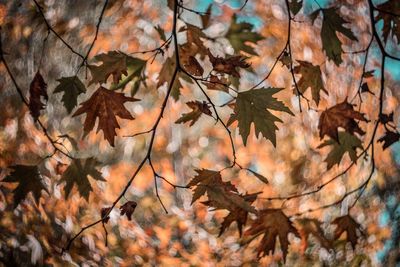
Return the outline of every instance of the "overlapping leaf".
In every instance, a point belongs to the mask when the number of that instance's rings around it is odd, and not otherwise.
[[[138,75],[144,67],[146,62],[140,59],[129,56],[119,51],[108,51],[110,52],[100,54],[94,57],[94,60],[102,63],[99,65],[90,65],[88,66],[90,70],[92,78],[89,84],[100,83],[98,84],[106,83],[110,75],[112,75],[114,84],[118,84],[121,79],[122,75],[128,76],[128,68],[131,69],[131,74],[134,73],[133,75]]]
[[[62,99],[61,99],[64,105],[68,112],[69,113],[71,113],[73,109],[77,106],[77,99],[80,94],[86,93],[86,88],[85,86],[80,80],[77,76],[72,76],[70,77],[63,77],[57,80],[59,83],[56,88],[55,87],[54,93],[63,93]]]
[[[209,90],[213,90],[220,91],[227,93],[229,93],[229,87],[228,89],[229,83],[229,81],[224,77],[219,77],[215,75],[211,74],[208,82],[203,82],[204,86],[205,84]]]
[[[234,15],[227,33],[225,37],[228,39],[233,48],[236,54],[242,51],[251,55],[257,55],[257,54],[252,46],[245,43],[250,43],[253,45],[264,38],[258,33],[253,31],[253,25],[249,23],[245,22],[238,22],[237,16]]]
[[[321,30],[322,47],[325,52],[328,59],[333,60],[336,65],[340,65],[342,61],[342,55],[341,55],[343,51],[341,46],[342,44],[340,40],[337,35],[337,32],[341,34],[354,41],[359,41],[354,35],[351,29],[344,27],[343,24],[349,23],[341,17],[336,7],[333,7],[325,9],[319,9],[310,15],[313,23],[318,16],[321,11],[323,15],[322,27]]]
[[[236,56],[224,58],[217,56],[216,57],[209,51],[208,50],[208,55],[213,67],[213,70],[217,72],[218,73],[231,75],[235,77],[240,77],[240,75],[238,71],[239,68],[246,68],[250,67],[250,64],[246,62],[246,58],[242,56]]]
[[[275,250],[276,239],[279,238],[279,242],[281,247],[284,262],[286,260],[286,256],[288,252],[289,241],[288,238],[289,233],[293,233],[298,237],[300,237],[299,234],[292,224],[288,217],[279,209],[265,209],[258,212],[258,218],[254,222],[249,229],[245,231],[244,235],[245,239],[244,242],[245,244],[250,242],[259,236],[264,235],[259,243],[257,250],[257,256],[262,257],[268,255],[270,251],[274,254]]]
[[[194,125],[195,122],[199,119],[202,114],[205,114],[209,116],[212,114],[208,104],[204,101],[202,102],[195,100],[197,101],[191,101],[186,103],[188,107],[189,107],[193,110],[191,112],[182,114],[182,115],[175,123],[180,124],[178,123],[183,123],[190,122],[190,126]]]
[[[278,122],[282,122],[279,118],[272,114],[269,110],[273,110],[285,112],[293,115],[289,108],[285,106],[283,102],[281,102],[272,96],[282,90],[281,88],[262,88],[264,89],[252,90],[238,93],[234,110],[234,112],[231,116],[227,124],[231,125],[234,121],[238,121],[239,132],[242,137],[244,145],[246,145],[248,136],[249,137],[251,124],[254,123],[256,137],[260,133],[267,139],[271,141],[274,146],[276,146],[276,131],[278,128],[275,123]]]
[[[346,132],[339,132],[338,136],[339,138],[339,142],[333,139],[327,140],[317,147],[320,148],[327,146],[332,146],[332,149],[325,160],[327,163],[327,168],[328,170],[334,166],[335,164],[339,165],[345,153],[349,153],[348,154],[351,160],[355,163],[357,160],[357,148],[363,149],[361,140],[355,136]]]
[[[320,96],[321,90],[327,94],[329,92],[325,89],[322,78],[322,74],[319,66],[314,65],[309,62],[298,60],[299,65],[294,68],[294,72],[302,76],[297,83],[298,88],[301,93],[303,93],[309,88],[311,88],[312,97],[318,106],[320,100]]]
[[[138,99],[127,97],[123,94],[108,90],[101,86],[88,100],[82,103],[80,108],[72,116],[77,116],[85,113],[87,114],[84,125],[84,132],[86,136],[94,128],[97,117],[99,120],[97,131],[102,130],[104,134],[104,138],[109,142],[111,146],[114,146],[114,139],[116,135],[115,128],[120,128],[116,116],[125,119],[133,120],[134,118],[124,106],[124,102],[131,102],[138,101]]]
[[[358,233],[363,234],[363,232],[359,224],[349,215],[345,215],[335,219],[332,223],[337,225],[337,227],[334,233],[334,238],[335,240],[339,239],[341,235],[345,232],[346,232],[346,240],[351,243],[351,244],[354,250],[358,241]]]
[[[48,100],[47,89],[47,85],[39,71],[35,74],[34,78],[30,84],[29,93],[30,94],[29,101],[29,107],[32,117],[36,120],[39,118],[41,109],[44,109],[45,105],[42,101],[41,97],[43,97],[46,101]]]
[[[22,200],[24,200],[30,192],[31,192],[37,204],[41,196],[41,191],[44,190],[47,192],[47,189],[41,176],[38,169],[37,165],[33,166],[27,165],[14,165],[9,167],[12,170],[10,174],[4,178],[1,182],[18,183],[18,186],[13,190],[13,194],[14,208],[16,208]]]
[[[356,120],[363,121],[367,121],[363,114],[359,112],[354,110],[354,106],[352,104],[348,103],[347,99],[342,102],[324,111],[321,115],[319,121],[319,130],[321,139],[326,135],[339,142],[338,129],[340,127],[346,130],[347,132],[352,134],[357,133],[364,136],[364,131],[360,128]]]
[[[383,20],[383,24],[382,33],[384,40],[386,43],[391,32],[391,38],[396,37],[397,39],[397,44],[400,44],[400,16],[393,15],[396,14],[400,14],[400,2],[395,0],[390,0],[378,5],[378,10],[379,12],[376,18],[377,21],[382,20]]]
[[[89,181],[88,176],[89,176],[98,181],[105,181],[101,173],[96,168],[100,163],[94,158],[87,158],[83,159],[73,159],[69,166],[63,173],[59,184],[66,182],[64,187],[65,195],[66,200],[75,184],[81,197],[83,197],[87,200],[89,199],[89,195],[92,190],[92,187]]]

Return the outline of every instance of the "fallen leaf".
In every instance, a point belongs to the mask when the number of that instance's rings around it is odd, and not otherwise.
[[[249,243],[260,235],[264,235],[262,239],[259,243],[257,250],[257,257],[262,257],[268,255],[270,251],[274,254],[275,248],[276,239],[279,238],[279,242],[280,244],[283,256],[283,260],[285,263],[288,250],[289,242],[288,237],[289,233],[292,233],[298,237],[300,237],[298,231],[293,227],[292,223],[286,215],[279,209],[267,209],[259,211],[257,219],[253,223],[249,229],[245,231],[244,235],[245,239],[244,243]]]
[[[322,73],[319,66],[311,64],[313,63],[298,60],[299,65],[294,68],[294,73],[302,75],[300,79],[297,83],[298,88],[301,93],[303,93],[309,88],[311,88],[312,98],[318,106],[319,104],[321,91],[325,92],[328,96],[328,91],[325,89],[322,78]]]
[[[80,196],[85,198],[87,200],[89,199],[89,195],[92,190],[92,187],[89,181],[88,176],[90,176],[94,179],[98,181],[105,181],[101,173],[96,168],[100,163],[94,158],[86,158],[84,159],[73,159],[69,166],[63,173],[61,179],[57,184],[66,183],[64,188],[65,194],[65,199],[67,199],[74,185],[76,185],[79,192]]]
[[[120,214],[121,216],[126,215],[129,221],[130,220],[132,219],[132,215],[136,208],[137,204],[135,201],[128,201],[120,207]]]
[[[63,93],[63,95],[61,100],[63,103],[69,114],[70,113],[71,113],[73,109],[77,106],[77,99],[80,94],[86,93],[86,89],[85,86],[80,80],[77,76],[72,76],[70,77],[63,77],[57,80],[59,83],[56,88],[55,87],[54,93]]]
[[[102,130],[104,134],[104,138],[109,142],[111,146],[114,146],[114,139],[116,135],[115,129],[120,127],[115,116],[125,119],[133,120],[134,118],[124,106],[124,102],[131,102],[138,101],[138,99],[127,97],[122,93],[118,93],[107,89],[103,87],[99,87],[95,92],[88,100],[82,103],[80,108],[73,114],[73,117],[86,113],[87,114],[84,126],[84,132],[86,136],[94,128],[97,117],[99,120],[97,131]]]
[[[1,182],[14,183],[18,183],[18,185],[13,191],[13,204],[14,209],[18,206],[20,202],[26,198],[29,192],[31,192],[37,204],[38,204],[41,196],[41,191],[44,190],[48,192],[44,182],[39,172],[37,164],[33,166],[25,165],[14,165],[9,167],[12,171],[9,175],[4,178]]]
[[[191,101],[186,103],[188,107],[189,107],[193,110],[189,113],[185,113],[181,115],[181,116],[175,123],[179,124],[181,123],[185,123],[190,121],[190,126],[194,125],[195,122],[199,119],[202,114],[207,114],[205,115],[211,116],[212,114],[209,108],[209,106],[206,101],[201,102],[196,100],[197,101]]]
[[[276,136],[275,132],[278,128],[275,124],[275,122],[282,122],[279,118],[272,114],[268,109],[285,112],[293,115],[289,108],[272,96],[282,90],[281,88],[263,88],[256,90],[251,90],[238,93],[235,106],[234,112],[231,116],[227,124],[229,127],[234,121],[238,120],[239,133],[242,137],[244,145],[246,145],[248,136],[249,136],[251,124],[254,122],[256,138],[261,133],[267,139],[271,141],[274,146],[276,146]]]
[[[354,250],[358,241],[358,237],[357,232],[358,232],[363,235],[363,231],[361,229],[360,225],[349,215],[345,215],[337,218],[331,223],[337,225],[337,227],[334,233],[334,240],[335,240],[339,239],[341,235],[345,232],[346,232],[346,238],[347,242],[350,242]]]
[[[39,71],[38,70],[30,84],[29,95],[30,93],[29,103],[29,107],[31,114],[35,121],[39,118],[41,109],[44,109],[45,105],[46,104],[42,103],[41,97],[43,97],[46,101],[48,100],[47,89],[47,85]]]
[[[319,130],[321,139],[326,135],[339,142],[338,132],[338,128],[341,127],[351,134],[357,133],[363,136],[365,132],[360,128],[356,120],[368,122],[362,113],[355,111],[353,105],[347,102],[347,99],[342,102],[322,112],[319,121]]]

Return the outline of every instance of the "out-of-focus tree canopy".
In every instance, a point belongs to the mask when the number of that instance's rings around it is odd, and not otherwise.
[[[396,0],[273,0],[211,1],[161,0],[71,1],[0,1],[0,96],[2,107],[0,123],[0,266],[288,266],[396,266],[400,261],[399,123],[400,73],[400,3]]]

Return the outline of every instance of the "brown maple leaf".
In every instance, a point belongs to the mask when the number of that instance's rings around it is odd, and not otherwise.
[[[229,84],[230,84],[228,80],[224,77],[219,78],[218,76],[214,75],[211,74],[208,82],[203,82],[204,86],[205,84],[209,90],[213,90],[222,91],[228,93],[229,93],[229,87],[228,89]]]
[[[321,245],[323,247],[329,250],[332,246],[331,242],[326,238],[321,226],[321,222],[316,219],[303,218],[296,220],[296,222],[298,226],[298,231],[301,237],[301,245],[303,255],[304,253],[307,248],[308,244],[308,239],[310,235],[314,236]]]
[[[337,240],[345,231],[346,233],[346,238],[348,242],[350,242],[354,250],[358,240],[357,231],[358,231],[362,236],[363,232],[359,224],[349,215],[345,215],[337,218],[331,223],[337,225],[337,227],[334,233],[334,239]]]
[[[244,237],[249,239],[245,240],[244,243],[249,243],[260,235],[264,235],[258,246],[257,251],[257,255],[259,258],[268,255],[270,251],[273,253],[275,252],[275,248],[276,238],[278,237],[282,252],[284,262],[286,259],[289,244],[288,235],[290,233],[296,234],[295,235],[300,238],[298,231],[294,227],[288,217],[279,209],[267,209],[259,211],[258,217],[253,223],[249,229],[244,232]]]
[[[239,234],[239,236],[242,236],[242,231],[243,227],[246,223],[248,215],[248,211],[237,206],[232,210],[231,210],[229,214],[225,217],[221,225],[219,235],[220,237],[226,229],[234,222],[236,221]],[[240,195],[244,200],[250,204],[251,204],[256,200],[257,196],[260,193],[256,193],[252,194]]]
[[[246,68],[250,67],[250,64],[246,62],[246,58],[242,56],[236,56],[225,58],[224,58],[217,56],[218,57],[213,56],[211,52],[208,49],[208,55],[213,67],[213,70],[219,73],[223,73],[234,76],[235,77],[240,77],[240,75],[237,69],[238,68]]]
[[[82,103],[80,108],[73,114],[73,117],[86,113],[87,115],[84,124],[84,134],[87,135],[94,128],[97,117],[99,120],[97,131],[102,130],[104,134],[104,138],[109,142],[111,146],[114,146],[114,138],[116,134],[115,128],[120,128],[116,116],[125,119],[133,120],[134,118],[124,106],[124,102],[133,102],[139,100],[132,97],[127,97],[123,94],[108,90],[104,87],[100,87],[95,92],[88,100]]]
[[[194,56],[189,56],[187,60],[187,62],[183,63],[186,70],[191,74],[195,76],[202,76],[204,72],[204,70],[200,64]]]
[[[101,214],[102,222],[104,223],[108,223],[109,219],[110,219],[109,214],[111,212],[112,208],[110,207],[105,207],[101,209]]]
[[[400,140],[400,134],[397,132],[395,132],[388,130],[387,129],[385,135],[378,139],[378,142],[383,143],[383,150],[384,150],[389,147],[396,142]]]
[[[132,219],[132,215],[135,210],[137,203],[134,201],[128,201],[120,207],[120,214],[121,216],[126,215],[129,221],[130,220]]]
[[[40,115],[40,110],[44,109],[45,105],[46,104],[42,103],[41,97],[43,96],[46,101],[48,100],[47,89],[47,85],[39,71],[35,74],[35,75],[30,85],[29,93],[30,93],[29,103],[29,107],[31,114],[35,121],[37,120]]]
[[[353,104],[348,103],[347,99],[342,102],[322,112],[319,121],[319,130],[321,139],[326,135],[339,142],[338,133],[338,128],[341,127],[351,134],[357,133],[363,136],[365,133],[359,126],[356,120],[364,121],[368,121],[364,116],[364,114],[354,110]]]
[[[204,100],[203,102],[197,101],[191,101],[186,103],[188,107],[189,107],[193,110],[191,112],[182,114],[181,116],[175,123],[179,124],[191,121],[189,126],[192,126],[199,119],[202,114],[207,114],[205,115],[211,116],[212,114],[208,104]]]

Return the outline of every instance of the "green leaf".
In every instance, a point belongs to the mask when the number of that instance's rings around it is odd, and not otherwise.
[[[73,159],[71,163],[63,174],[59,184],[65,182],[66,184],[64,188],[65,192],[65,199],[67,199],[74,185],[76,185],[78,189],[80,196],[84,197],[87,201],[89,199],[89,195],[92,190],[92,187],[89,181],[88,176],[89,175],[94,179],[100,181],[105,181],[101,173],[95,168],[100,164],[95,158],[91,157],[92,158],[78,159]]]
[[[301,0],[297,1],[299,0],[291,0],[289,3],[289,7],[291,12],[292,12],[294,16],[295,15],[301,10],[303,3],[303,1]]]
[[[343,24],[349,23],[341,17],[336,7],[330,7],[332,8],[318,10],[312,13],[310,16],[313,22],[314,22],[319,13],[322,12],[323,18],[321,32],[322,46],[329,60],[333,60],[336,65],[338,66],[342,63],[342,59],[341,55],[343,51],[341,47],[342,44],[338,37],[336,31],[342,34],[351,40],[356,41],[358,40],[354,35],[350,28],[344,28]]]
[[[73,109],[77,106],[77,99],[80,94],[86,93],[86,89],[85,86],[77,76],[72,76],[70,77],[63,77],[57,80],[59,83],[56,88],[55,87],[54,93],[64,93],[61,99],[64,105],[68,112],[69,113],[71,113]]]
[[[360,139],[353,135],[349,133],[345,132],[339,132],[339,143],[333,139],[326,140],[326,141],[317,147],[320,148],[327,146],[332,146],[332,149],[325,160],[327,163],[327,168],[328,170],[334,166],[335,164],[339,165],[343,157],[346,152],[349,154],[350,158],[353,162],[357,162],[357,154],[356,149],[358,148],[362,149],[362,143]]]
[[[238,120],[239,133],[242,137],[244,145],[246,145],[248,136],[249,136],[251,124],[254,122],[256,138],[261,133],[267,139],[271,141],[274,146],[276,146],[276,135],[275,131],[279,128],[275,124],[275,122],[283,122],[267,109],[285,112],[294,115],[289,108],[272,96],[282,90],[282,88],[263,88],[256,90],[251,90],[238,93],[234,112],[231,116],[228,122],[228,126],[232,124],[234,121]]]
[[[37,165],[33,166],[25,165],[16,165],[8,167],[13,170],[10,174],[3,179],[2,182],[19,183],[17,187],[13,190],[14,210],[18,206],[20,202],[26,198],[29,192],[31,192],[37,204],[38,203],[41,195],[41,191],[43,190],[47,191],[46,187],[39,172]]]
[[[225,37],[227,38],[234,49],[235,53],[237,54],[241,51],[245,52],[252,55],[257,55],[252,46],[246,44],[247,42],[250,43],[255,44],[264,38],[258,32],[253,32],[253,25],[246,22],[242,22],[238,23],[236,15],[234,15],[229,29]]]
[[[309,88],[311,88],[312,97],[318,106],[320,99],[320,92],[322,91],[328,94],[328,91],[325,89],[322,78],[322,74],[319,66],[316,66],[309,62],[303,61],[298,60],[299,65],[294,68],[294,72],[303,75],[297,83],[299,91],[303,93]]]
[[[109,76],[112,75],[114,84],[118,84],[122,77],[122,75],[129,76],[128,69],[130,70],[130,74],[134,73],[139,74],[144,67],[146,62],[140,59],[129,56],[119,51],[110,51],[106,54],[102,53],[94,57],[94,60],[98,62],[100,61],[103,63],[99,65],[88,65],[90,71],[92,76],[92,79],[89,84],[100,83],[98,84],[106,83]]]

